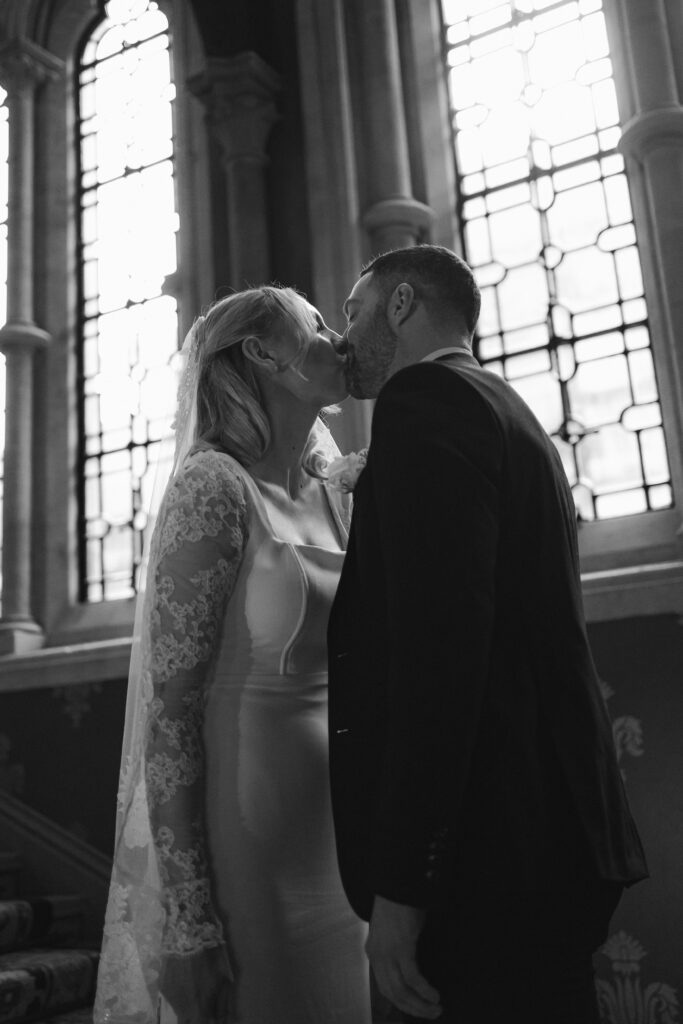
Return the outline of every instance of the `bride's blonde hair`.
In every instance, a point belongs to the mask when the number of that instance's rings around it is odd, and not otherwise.
[[[301,350],[311,332],[316,330],[316,317],[302,296],[293,288],[268,285],[237,292],[216,302],[208,311],[201,326],[203,335],[199,349],[199,372],[197,390],[197,447],[221,449],[231,455],[246,468],[262,459],[271,446],[271,428],[263,404],[257,376],[250,361],[242,352],[242,342],[248,338],[264,341],[282,336],[297,339]],[[302,456],[302,467],[312,476],[322,476],[327,460],[323,442],[328,433],[323,421],[318,417]]]

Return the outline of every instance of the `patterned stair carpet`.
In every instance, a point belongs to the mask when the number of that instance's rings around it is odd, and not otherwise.
[[[98,954],[92,950],[31,949],[3,954],[0,958],[0,1024],[25,1024],[51,1017],[60,1012],[81,1008],[92,1003],[96,981]]]

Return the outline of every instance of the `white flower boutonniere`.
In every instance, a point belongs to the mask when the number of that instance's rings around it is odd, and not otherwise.
[[[327,482],[329,486],[344,493],[349,493],[353,491],[361,472],[365,466],[367,461],[368,449],[366,448],[357,453],[354,452],[338,457],[330,462],[327,467]]]

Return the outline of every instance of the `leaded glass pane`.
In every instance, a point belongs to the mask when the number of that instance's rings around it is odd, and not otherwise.
[[[165,279],[175,272],[177,220],[173,156],[173,102],[175,96],[167,19],[154,0],[108,0],[104,17],[85,44],[81,63],[79,96],[81,184],[82,402],[83,485],[82,598],[91,602],[133,595],[145,521],[144,509],[149,506],[154,460],[162,440],[169,437],[175,402],[175,378],[172,366],[178,349],[176,301],[164,292]]]
[[[477,354],[482,363],[505,377],[524,397],[553,438],[574,491],[578,515],[585,520],[631,514],[671,506],[672,494],[654,365],[651,354],[641,269],[623,159],[616,148],[621,134],[602,0],[442,0],[446,67],[451,101],[463,250],[482,288],[482,311],[478,327]]]

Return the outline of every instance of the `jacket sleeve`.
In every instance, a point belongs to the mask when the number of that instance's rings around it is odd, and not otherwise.
[[[448,368],[425,364],[401,370],[383,389],[376,406],[368,468],[380,526],[381,552],[385,572],[387,621],[385,740],[372,837],[372,875],[375,892],[395,901],[416,906],[428,906],[439,887],[440,866],[457,833],[459,809],[466,783],[486,687],[494,612],[496,552],[500,525],[500,479],[503,451],[501,431],[486,402],[470,384]]]
[[[209,682],[225,610],[233,590],[247,538],[247,514],[243,482],[233,473],[229,462],[214,452],[203,452],[191,457],[167,494],[157,527],[158,549],[153,555],[148,605],[149,673],[152,695],[144,753],[149,814],[162,887],[165,921],[162,943],[162,954],[186,955],[223,942],[222,928],[213,906],[208,869],[204,817],[204,756],[202,733],[205,690]]]

